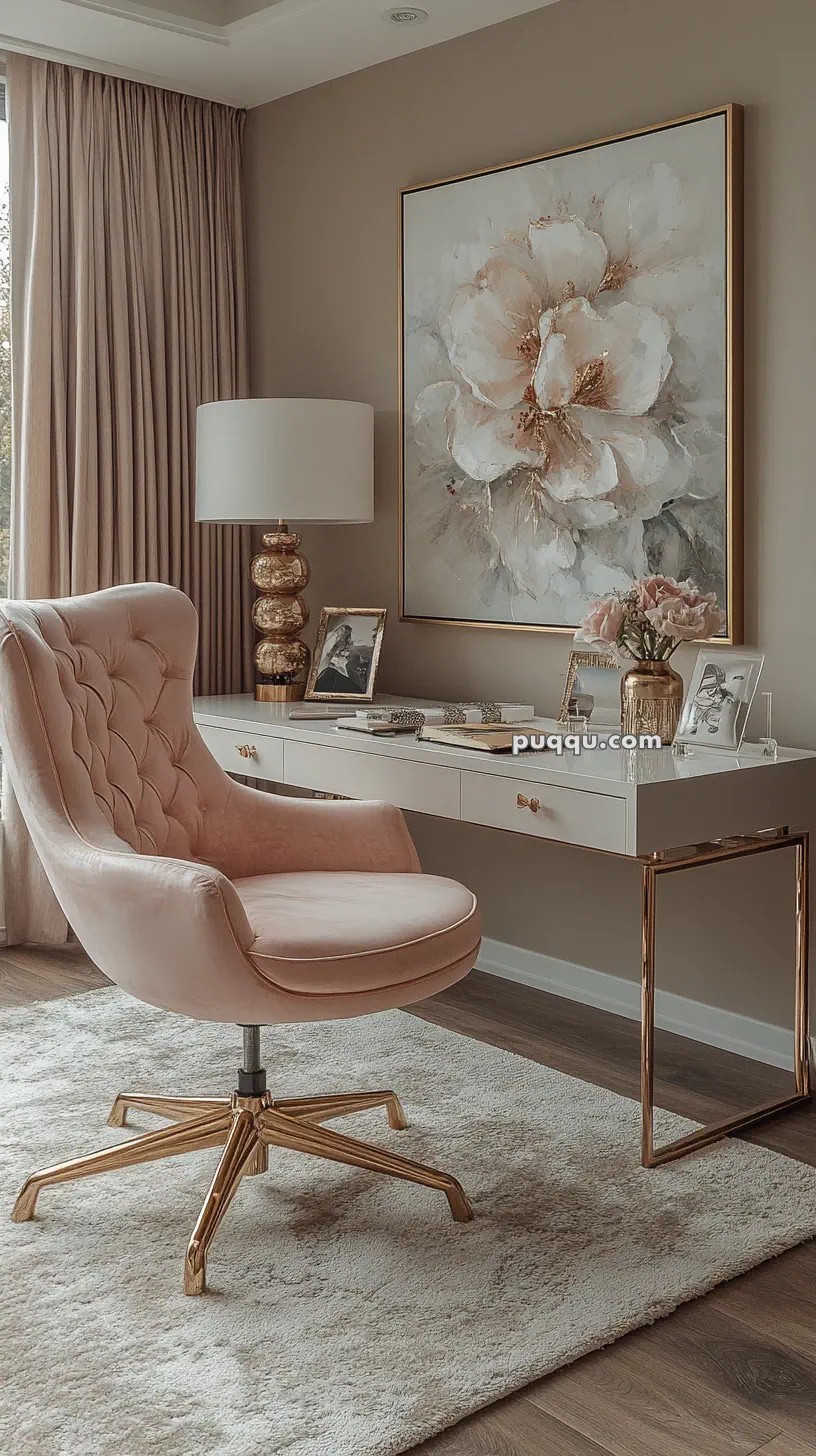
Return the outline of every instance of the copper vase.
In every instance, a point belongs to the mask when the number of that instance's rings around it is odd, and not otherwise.
[[[671,745],[678,727],[684,694],[683,678],[665,661],[640,660],[622,676],[621,684],[622,730],[623,735],[658,734],[664,745]]]

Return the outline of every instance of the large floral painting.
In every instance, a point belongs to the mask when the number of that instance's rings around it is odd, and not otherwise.
[[[734,194],[738,108],[725,109],[568,152],[402,192],[402,613],[408,618],[563,629],[576,627],[590,602],[650,573],[695,580],[702,592],[713,591],[729,615],[723,637],[736,641],[739,630],[739,408],[735,346],[738,258],[738,199]]]

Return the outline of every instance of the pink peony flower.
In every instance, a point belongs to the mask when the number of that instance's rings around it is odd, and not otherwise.
[[[608,647],[615,645],[624,616],[624,606],[618,599],[611,597],[593,602],[586,613],[575,636],[575,640],[594,646]]]
[[[641,612],[646,613],[668,598],[675,598],[684,594],[684,589],[693,584],[689,583],[678,583],[675,579],[657,575],[641,579],[635,585],[635,605]]]
[[[717,606],[714,593],[702,595],[695,591],[668,596],[644,613],[651,626],[661,635],[679,642],[714,637],[725,623],[725,615]]]

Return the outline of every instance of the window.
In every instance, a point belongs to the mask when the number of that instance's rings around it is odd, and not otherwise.
[[[9,204],[8,175],[8,142],[5,83],[0,75],[0,596],[6,595],[8,568],[11,467],[11,386]]]
[[[10,291],[8,149],[5,84],[0,76],[0,596],[6,595],[8,568],[11,467],[11,355],[10,332]]]

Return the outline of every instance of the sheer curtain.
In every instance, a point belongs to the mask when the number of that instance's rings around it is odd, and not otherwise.
[[[252,682],[248,529],[194,524],[195,409],[198,403],[248,394],[245,262],[241,171],[244,113],[217,104],[42,60],[8,56],[10,154],[14,419],[14,472],[10,559],[10,594],[19,598],[69,595],[130,581],[161,579],[190,594],[199,611],[201,629],[198,692],[240,692]],[[8,941],[59,942],[68,933],[8,788],[4,785],[5,890]]]

